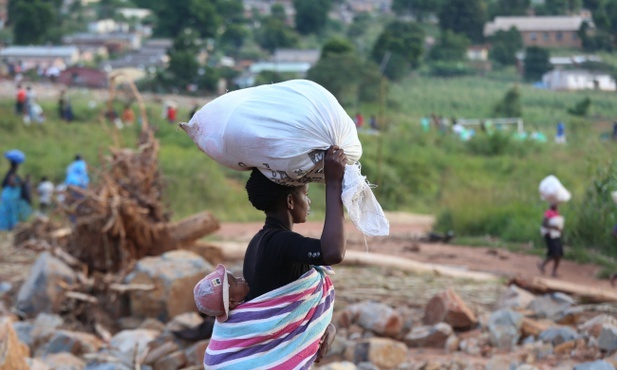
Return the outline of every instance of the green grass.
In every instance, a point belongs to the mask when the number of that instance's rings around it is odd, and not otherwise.
[[[507,69],[499,76],[496,71],[488,78],[472,77],[441,79],[414,75],[398,84],[391,84],[385,107],[377,104],[346,108],[351,115],[359,109],[365,117],[377,114],[382,134],[377,136],[360,133],[364,151],[362,159],[363,172],[370,182],[379,185],[374,191],[384,210],[416,212],[437,215],[437,230],[453,229],[459,238],[492,236],[507,248],[528,243],[542,246],[538,229],[546,205],[539,198],[537,187],[541,179],[550,174],[557,175],[573,195],[572,201],[560,208],[566,219],[567,230],[581,230],[597,224],[592,233],[605,233],[607,225],[615,218],[614,204],[600,196],[596,202],[606,202],[602,222],[597,222],[593,212],[598,208],[587,205],[590,187],[598,181],[597,168],[605,168],[607,160],[617,157],[617,143],[600,141],[600,134],[610,130],[612,118],[617,116],[614,94],[595,92],[557,93],[533,88],[525,84],[520,86],[525,128],[542,130],[550,140],[546,144],[523,142],[510,138],[509,131],[490,137],[479,134],[469,142],[462,142],[451,135],[421,131],[419,121],[423,115],[434,113],[446,117],[469,118],[490,118],[493,107],[511,86],[515,76]],[[0,149],[21,148],[28,157],[21,174],[31,174],[35,182],[44,174],[58,182],[64,180],[64,169],[76,153],[81,153],[90,164],[94,183],[102,159],[110,145],[136,146],[138,125],[116,132],[110,125],[98,119],[104,103],[88,92],[71,93],[77,121],[69,125],[56,119],[54,101],[42,102],[49,119],[43,126],[26,126],[13,114],[12,101],[0,102]],[[160,119],[160,106],[148,105],[149,119],[160,142],[160,166],[166,185],[164,198],[176,219],[207,209],[223,221],[259,220],[264,217],[247,202],[244,185],[249,173],[233,171],[222,167],[200,152],[184,132]],[[323,185],[315,184],[311,186],[312,220],[322,220],[324,211]],[[568,116],[567,109],[587,96],[592,99],[591,116],[584,118]],[[616,242],[608,237],[589,244],[589,250],[599,250],[605,255],[617,256]],[[568,144],[564,146],[552,143],[556,122],[561,119],[566,123]],[[586,245],[584,232],[572,240],[576,248]],[[178,117],[185,117],[190,107],[180,107]],[[1,161],[0,172],[6,171],[7,163]],[[89,108],[92,101],[98,102],[96,108]]]

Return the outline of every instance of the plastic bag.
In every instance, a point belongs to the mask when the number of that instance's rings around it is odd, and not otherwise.
[[[571,194],[561,183],[554,175],[549,175],[540,182],[539,189],[540,195],[542,199],[550,203],[561,203],[568,202],[571,198]]]

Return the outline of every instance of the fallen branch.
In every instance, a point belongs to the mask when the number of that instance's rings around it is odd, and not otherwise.
[[[119,284],[115,283],[110,285],[109,289],[115,292],[117,292],[123,294],[127,292],[134,291],[150,291],[155,289],[155,286],[152,284]]]
[[[593,302],[597,303],[610,302],[617,302],[617,292],[599,288],[594,288],[587,285],[582,285],[558,280],[539,277],[526,278],[520,277],[514,277],[508,282],[510,283],[537,294],[544,294],[554,292],[561,292],[578,297],[585,302]]]

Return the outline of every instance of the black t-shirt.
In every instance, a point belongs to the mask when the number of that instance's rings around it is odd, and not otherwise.
[[[250,290],[245,300],[248,301],[259,296],[296,280],[303,274],[309,270],[311,265],[323,265],[321,243],[319,239],[305,237],[292,231],[275,219],[268,217],[263,228],[253,237],[249,244],[244,258],[243,275],[249,286]]]

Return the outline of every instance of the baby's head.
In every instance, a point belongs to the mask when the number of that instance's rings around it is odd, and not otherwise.
[[[248,293],[249,289],[248,284],[241,278],[234,277],[232,273],[228,272],[224,266],[219,264],[213,272],[209,274],[196,284],[194,288],[194,300],[199,311],[207,315],[216,317],[219,322],[225,322],[229,314],[229,310],[234,308],[242,302]]]

